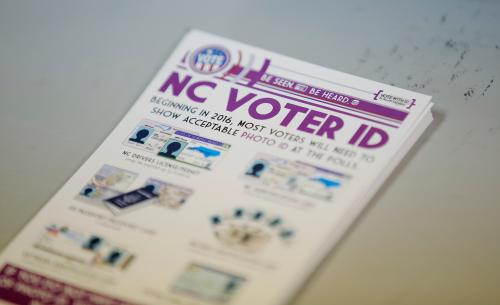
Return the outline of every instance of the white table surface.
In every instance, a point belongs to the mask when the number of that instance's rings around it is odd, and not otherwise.
[[[115,126],[152,78],[187,29],[198,28],[328,67],[435,96],[434,123],[342,240],[295,298],[294,305],[359,304],[486,305],[500,304],[500,57],[500,1],[370,1],[336,3],[332,1],[202,1],[147,1],[0,1],[0,249],[4,246],[76,170]]]

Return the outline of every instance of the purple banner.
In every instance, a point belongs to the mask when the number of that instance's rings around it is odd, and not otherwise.
[[[315,100],[325,102],[346,108],[365,113],[402,122],[407,117],[408,113],[404,111],[388,107],[331,90],[328,90],[270,74],[263,74],[257,83],[267,87],[270,87],[278,90],[305,97]],[[233,66],[228,72],[228,74],[237,75],[244,69],[240,66]],[[245,77],[249,78],[258,72],[250,70]]]
[[[404,121],[408,114],[407,112],[388,107],[341,93],[316,87],[273,75],[267,74],[260,79],[259,83],[272,87],[311,98],[317,100],[323,101],[372,114],[383,117],[399,121]]]
[[[0,272],[0,299],[19,305],[31,305],[35,304],[46,305],[76,305],[80,304],[91,305],[134,305],[128,302],[109,297],[56,280],[9,264],[6,264]]]

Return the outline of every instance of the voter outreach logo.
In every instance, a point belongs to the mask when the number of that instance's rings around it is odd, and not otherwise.
[[[393,104],[397,106],[403,106],[407,109],[409,109],[416,105],[416,100],[414,99],[409,99],[391,95],[386,93],[385,94],[383,90],[380,90],[376,93],[374,93],[374,99],[375,101],[379,100],[388,102]]]
[[[193,71],[203,74],[213,74],[222,71],[228,64],[230,60],[230,55],[229,51],[225,48],[220,46],[212,46],[199,47],[195,52],[191,54],[189,61],[190,66]]]

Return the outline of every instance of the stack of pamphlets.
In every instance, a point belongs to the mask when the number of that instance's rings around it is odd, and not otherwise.
[[[0,257],[0,304],[90,304],[197,304],[266,305],[286,303],[335,244],[432,120],[430,97],[307,63],[217,36],[194,30],[188,33],[124,118],[94,153],[14,239]]]

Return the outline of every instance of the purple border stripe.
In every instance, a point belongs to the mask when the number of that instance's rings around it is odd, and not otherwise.
[[[111,305],[132,305],[133,303],[108,296],[67,283],[41,274],[29,271],[23,268],[14,266],[6,263],[0,271],[0,279],[2,283],[0,290],[0,300],[4,300],[17,305],[44,304],[51,305],[55,304],[78,305],[84,304],[89,305],[100,305],[104,304]]]

